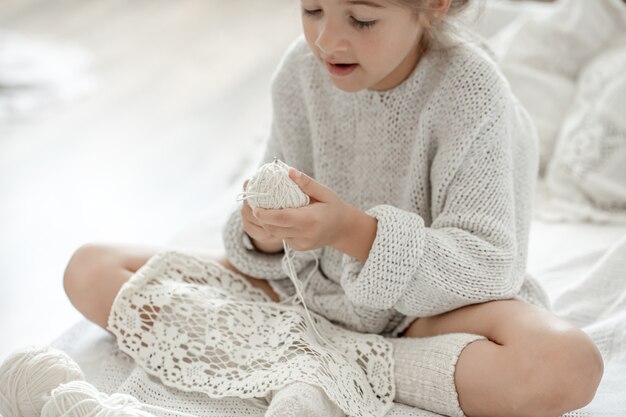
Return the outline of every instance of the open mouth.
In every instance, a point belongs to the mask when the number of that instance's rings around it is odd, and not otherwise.
[[[358,64],[354,63],[337,63],[335,64],[326,62],[326,64],[329,72],[333,75],[340,76],[344,76],[349,74],[357,68]]]

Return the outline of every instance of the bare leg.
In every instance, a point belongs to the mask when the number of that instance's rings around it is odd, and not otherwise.
[[[64,275],[64,288],[72,304],[89,320],[106,329],[108,317],[114,300],[122,285],[157,252],[166,248],[143,246],[95,244],[87,244],[79,248],[72,256],[66,268]],[[274,301],[278,301],[279,297],[271,288],[267,281],[242,274],[231,264],[227,260],[225,255],[216,254],[208,254],[225,267],[247,279],[252,285],[261,289]]]
[[[456,366],[455,383],[461,407],[466,415],[471,417],[508,416],[556,417],[566,412],[583,407],[593,399],[603,372],[603,362],[598,349],[585,333],[549,312],[519,300],[503,300],[468,306],[436,316],[417,319],[405,332],[404,337],[423,337],[454,333],[468,333],[481,335],[490,339],[471,342],[461,353]]]

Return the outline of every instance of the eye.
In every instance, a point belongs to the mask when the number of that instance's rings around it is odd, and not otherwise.
[[[358,29],[367,29],[372,27],[376,24],[377,20],[366,21],[362,21],[355,18],[351,16],[350,19],[353,26]]]
[[[307,9],[303,8],[302,11],[303,15],[306,16],[310,16],[314,17],[319,15],[323,11],[320,9]]]

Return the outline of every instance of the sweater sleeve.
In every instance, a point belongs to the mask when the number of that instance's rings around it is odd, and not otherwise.
[[[300,115],[299,109],[297,85],[294,81],[294,76],[298,73],[297,68],[299,57],[302,53],[302,40],[297,40],[292,45],[283,58],[273,78],[271,91],[273,115],[270,133],[264,153],[259,166],[272,161],[276,157],[290,164],[292,157],[285,147],[287,143],[286,139],[292,136],[293,126],[301,127],[303,123],[298,123]],[[231,214],[223,226],[222,235],[226,255],[231,264],[243,273],[257,278],[268,279],[280,279],[288,277],[283,268],[283,261],[284,251],[273,254],[268,254],[247,246],[244,242],[246,233],[243,227],[243,220],[241,216],[242,203],[239,203]],[[313,258],[306,252],[294,252],[293,264],[298,274]]]
[[[385,309],[393,307],[407,316],[430,316],[471,304],[513,297],[521,288],[524,278],[518,251],[516,231],[517,216],[529,217],[529,213],[516,213],[514,181],[514,165],[512,153],[511,127],[502,113],[482,122],[482,126],[473,132],[470,144],[465,151],[458,151],[464,144],[459,142],[434,160],[431,166],[432,201],[433,209],[433,222],[427,227],[423,218],[415,212],[383,204],[372,207],[365,212],[377,219],[377,232],[368,257],[364,262],[344,254],[341,283],[348,298],[357,305],[365,305]],[[450,155],[459,153],[463,154],[455,159]]]

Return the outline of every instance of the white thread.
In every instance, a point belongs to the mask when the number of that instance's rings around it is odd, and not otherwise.
[[[293,254],[293,249],[289,247],[289,246],[285,240],[283,240],[283,245],[285,252],[283,260],[287,259],[287,261],[283,263],[283,268],[286,262],[288,269],[287,274],[295,285],[297,297],[295,300],[299,298],[304,308],[310,323],[320,342],[332,348],[332,343],[322,336],[316,327],[304,300],[303,295],[298,285],[297,273],[291,260],[294,255],[290,256],[290,250]],[[316,255],[313,253],[316,263],[315,267],[311,271],[305,280],[304,287],[307,288],[310,279],[319,266],[319,261]]]
[[[84,381],[73,381],[62,385],[52,391],[51,395],[45,404],[41,412],[41,417],[155,417],[149,410],[185,417],[197,417],[191,414],[142,403],[132,396],[127,394],[115,393],[110,396],[97,390],[94,386]]]
[[[84,380],[84,376],[79,366],[65,352],[49,347],[36,347],[30,346],[13,352],[0,366],[0,416],[15,417],[154,417],[149,410],[167,413],[182,417],[196,417],[190,414],[141,403],[133,396],[117,393],[110,396],[99,391]]]
[[[83,380],[84,376],[78,365],[65,353],[54,348],[29,346],[16,351],[6,358],[0,367],[0,415],[26,417],[39,417],[46,398],[52,390],[60,384],[76,380]]]
[[[307,205],[310,200],[308,195],[304,194],[296,184],[289,178],[288,171],[289,166],[275,157],[273,162],[265,164],[259,168],[257,172],[250,178],[245,192],[241,193],[236,197],[238,201],[246,199],[251,208],[261,207],[262,208],[295,208]]]
[[[289,177],[288,172],[289,166],[275,157],[273,162],[265,164],[251,177],[244,192],[238,194],[237,201],[246,200],[252,208],[258,207],[271,209],[282,208],[295,208],[308,205],[310,200],[308,196]],[[332,343],[323,337],[315,325],[305,301],[298,283],[297,273],[292,261],[294,255],[293,250],[283,238],[284,256],[282,266],[284,271],[295,286],[296,294],[280,302],[282,304],[290,304],[299,299],[303,306],[308,319],[320,343],[332,348]],[[316,263],[304,282],[304,290],[308,287],[309,281],[320,264],[316,254],[312,253]]]

